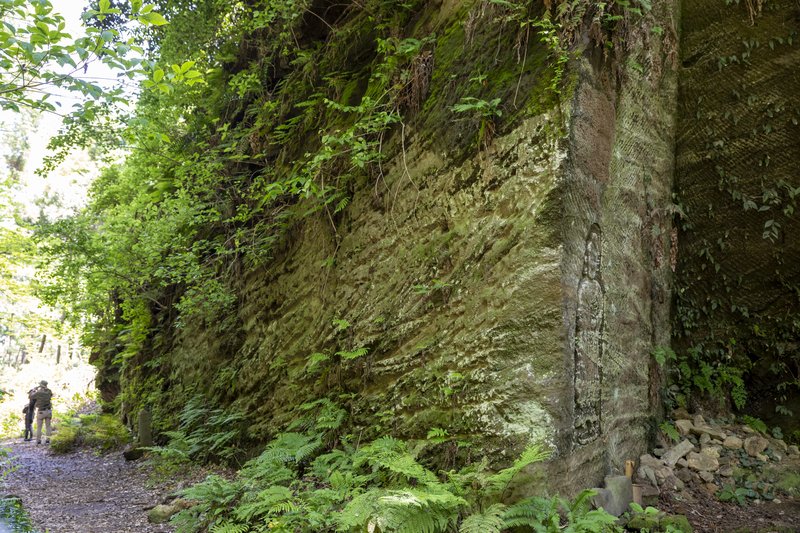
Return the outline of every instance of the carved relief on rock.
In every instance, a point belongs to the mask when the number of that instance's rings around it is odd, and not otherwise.
[[[582,276],[578,287],[574,358],[574,442],[579,445],[587,444],[595,440],[601,433],[601,394],[604,304],[604,292],[601,273],[601,234],[599,226],[593,225],[587,238],[586,243]]]

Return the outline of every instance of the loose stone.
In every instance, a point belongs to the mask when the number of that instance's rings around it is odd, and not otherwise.
[[[765,438],[758,436],[752,436],[745,439],[743,443],[743,446],[746,452],[752,457],[756,457],[766,450],[769,444],[769,442]]]
[[[734,435],[730,435],[723,441],[723,446],[729,449],[741,449],[743,445],[742,439]]]
[[[692,452],[688,456],[688,464],[689,468],[698,471],[715,471],[720,467],[717,458],[705,454]]]
[[[685,436],[689,434],[694,426],[690,420],[686,419],[675,420],[674,424],[677,430],[681,436]]]
[[[664,462],[667,466],[674,466],[678,460],[693,450],[694,446],[689,440],[683,440],[683,441],[666,452],[662,458]]]

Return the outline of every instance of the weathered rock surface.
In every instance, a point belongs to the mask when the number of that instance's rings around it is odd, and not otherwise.
[[[700,471],[713,471],[719,469],[719,464],[718,459],[707,454],[690,452],[687,459],[688,467],[693,470]]]
[[[743,440],[736,436],[730,435],[723,441],[723,445],[727,448],[735,450],[737,449],[741,449],[743,445]]]
[[[753,436],[745,439],[743,443],[743,447],[748,454],[753,457],[758,457],[767,449],[769,442],[767,439],[760,436]]]
[[[674,466],[678,460],[687,455],[695,446],[688,440],[684,440],[666,452],[662,458],[664,463],[669,466]]]

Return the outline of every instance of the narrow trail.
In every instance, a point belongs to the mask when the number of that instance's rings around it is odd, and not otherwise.
[[[2,492],[6,495],[19,497],[31,517],[34,525],[40,532],[61,533],[164,533],[175,531],[171,526],[149,524],[146,511],[160,502],[164,495],[159,489],[147,488],[147,473],[136,463],[126,462],[119,451],[99,456],[88,450],[81,450],[65,455],[56,455],[46,446],[16,439],[3,441],[1,445],[10,449],[16,468],[2,483]]]

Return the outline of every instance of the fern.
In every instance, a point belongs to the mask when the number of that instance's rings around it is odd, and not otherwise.
[[[274,510],[278,509],[282,509],[281,505],[288,503],[293,498],[293,494],[288,488],[280,486],[271,486],[257,494],[253,500],[241,504],[235,509],[234,514],[236,518],[245,522],[249,522],[262,517],[281,513]],[[294,509],[294,506],[289,507]]]
[[[597,509],[591,510],[591,500],[596,494],[595,490],[588,489],[581,492],[572,503],[566,505],[567,509],[566,515],[568,522],[568,527],[562,530],[568,533],[587,533],[621,531],[623,530],[616,525],[617,520],[614,516],[601,509]]]
[[[340,356],[344,360],[353,360],[365,356],[368,352],[368,348],[364,347],[360,347],[350,351],[345,350],[336,352],[336,355]]]
[[[463,521],[459,528],[459,533],[500,533],[506,527],[508,527],[504,518],[507,507],[499,503],[491,506],[485,511],[481,513],[472,514]]]
[[[398,490],[373,489],[353,499],[337,517],[337,522],[340,530],[361,529],[372,527],[386,533],[434,533],[447,531],[456,522],[460,509],[467,505],[466,500],[438,487]]]
[[[502,493],[507,487],[514,477],[523,469],[531,464],[543,461],[550,456],[550,452],[542,449],[539,444],[533,444],[528,446],[517,460],[516,459],[511,467],[501,470],[488,478],[488,489],[490,493]]]
[[[559,513],[560,501],[556,498],[552,500],[538,497],[532,497],[520,501],[508,507],[503,516],[504,524],[504,528],[528,528],[538,531],[558,530],[560,526],[560,517]]]
[[[680,435],[674,425],[668,421],[664,421],[659,427],[665,435],[669,438],[674,442],[680,442]]]
[[[416,480],[421,482],[434,483],[438,481],[435,475],[423,466],[408,452],[405,443],[391,437],[383,437],[360,449],[354,459],[354,466],[358,467],[365,464],[371,465],[374,469],[386,471],[390,474],[390,478],[396,480],[398,476],[406,480]]]
[[[237,524],[228,522],[218,525],[212,526],[209,533],[248,533],[250,530],[249,526],[242,524]]]

